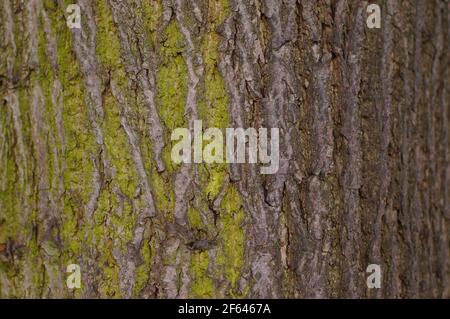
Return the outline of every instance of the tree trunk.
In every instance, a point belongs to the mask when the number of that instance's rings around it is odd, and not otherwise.
[[[0,30],[0,298],[149,298],[222,297],[279,298],[450,297],[450,200],[449,84],[450,80],[450,9],[448,1],[269,0],[74,0],[81,8],[81,29],[66,26],[68,0],[2,0]],[[261,175],[257,164],[175,164],[171,159],[171,133],[175,128],[190,127],[200,118],[204,127],[280,128],[280,168],[274,175]],[[66,284],[68,264],[79,264],[81,272],[81,288],[70,289]],[[381,28],[367,28],[367,4],[381,5]],[[366,283],[369,263],[381,266],[381,287],[370,289]]]

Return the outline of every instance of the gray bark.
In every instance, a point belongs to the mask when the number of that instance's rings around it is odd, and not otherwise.
[[[81,10],[81,29],[69,29],[66,24],[68,0],[4,0],[0,8],[0,297],[39,298],[132,298],[242,297],[259,298],[449,298],[450,156],[449,124],[450,8],[447,0],[386,1],[238,0],[78,0]],[[280,167],[275,175],[261,175],[257,164],[210,165],[176,165],[170,161],[170,132],[177,127],[192,127],[195,119],[202,119],[207,127],[280,128]],[[66,288],[66,266],[71,263],[80,264],[83,284],[81,289]],[[383,273],[381,289],[367,289],[367,265],[379,264]],[[366,24],[368,3],[380,4],[382,28],[369,29]]]

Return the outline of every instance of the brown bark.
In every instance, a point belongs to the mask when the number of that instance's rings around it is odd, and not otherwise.
[[[68,0],[4,0],[1,5],[0,34],[0,297],[155,298],[217,297],[286,298],[409,298],[426,297],[449,298],[450,146],[449,135],[450,9],[448,1],[256,0],[78,0],[81,11],[81,29],[69,29],[66,24]],[[170,159],[170,132],[177,127],[192,127],[195,119],[201,119],[207,127],[280,128],[280,168],[275,175],[261,175],[258,164],[175,165]],[[66,267],[71,263],[81,265],[82,289],[68,289]],[[367,4],[378,3],[382,10],[380,30],[367,28]],[[381,265],[382,288],[367,289],[368,264]]]

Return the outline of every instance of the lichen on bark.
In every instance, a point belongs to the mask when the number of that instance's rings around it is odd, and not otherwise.
[[[449,297],[449,221],[450,214],[449,73],[450,13],[446,2],[439,0],[392,1],[200,0],[56,0],[3,0],[0,9],[0,297],[93,298],[193,298],[412,297]],[[195,120],[202,120],[203,129],[235,127],[276,127],[280,129],[280,168],[274,175],[260,175],[258,165],[217,163],[211,164],[174,164],[171,159],[171,132],[178,127],[192,128]],[[383,272],[383,289],[366,289],[366,267],[371,263],[379,264]],[[368,29],[366,6],[374,2],[382,8],[382,29]],[[66,266],[73,263],[81,265],[82,288],[66,288]],[[81,29],[68,28],[66,7],[75,1],[81,8]]]

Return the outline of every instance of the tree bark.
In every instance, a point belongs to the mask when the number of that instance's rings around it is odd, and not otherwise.
[[[68,0],[3,0],[0,9],[0,298],[245,298],[385,298],[450,297],[450,189],[449,91],[450,85],[450,8],[447,0],[327,1],[297,0],[77,0],[81,10],[81,29],[71,29],[66,25]],[[174,164],[171,160],[171,132],[178,127],[192,127],[195,119],[202,119],[204,127],[280,128],[280,168],[274,175],[261,175],[257,164]],[[382,8],[381,29],[368,29],[366,6],[374,2]],[[368,264],[380,264],[382,277],[380,289],[369,289],[366,283]],[[68,289],[66,267],[70,264],[80,264],[82,288]]]

